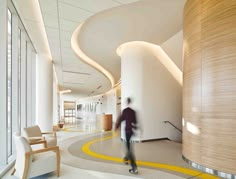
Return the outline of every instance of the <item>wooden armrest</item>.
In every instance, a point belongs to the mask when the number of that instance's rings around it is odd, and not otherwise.
[[[44,137],[40,136],[38,137],[29,137],[26,139],[31,139],[35,140],[40,139],[44,139]]]
[[[39,140],[41,141],[37,141],[29,142],[30,145],[43,144],[44,144],[44,147],[47,148],[47,141],[45,140]]]
[[[29,137],[26,139],[30,142],[32,142],[41,140],[45,140],[45,137],[41,136],[37,137]]]
[[[56,132],[42,132],[42,134],[53,134],[54,137],[56,137]]]
[[[56,151],[54,152],[59,153],[59,147],[57,146],[53,146],[55,147],[51,147],[37,150],[26,152],[26,155],[31,155],[45,152],[52,151]]]

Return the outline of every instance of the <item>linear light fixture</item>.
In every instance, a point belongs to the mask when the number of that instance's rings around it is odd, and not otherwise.
[[[99,89],[102,87],[102,86],[101,85],[96,88]]]
[[[56,84],[58,85],[58,80],[56,72],[55,65],[53,63],[53,70],[55,77]]]
[[[73,92],[69,89],[70,90],[63,90],[58,93],[62,94],[69,93]]]
[[[69,71],[67,71],[63,70],[64,73],[71,73],[83,75],[91,75],[91,74],[83,72]]]

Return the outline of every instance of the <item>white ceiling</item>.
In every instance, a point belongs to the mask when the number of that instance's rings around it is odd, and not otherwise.
[[[49,53],[42,39],[43,33],[40,25],[45,27],[47,37],[59,84],[61,89],[71,89],[73,93],[79,94],[83,96],[91,96],[106,92],[111,88],[111,83],[104,75],[96,70],[92,67],[82,62],[74,53],[71,47],[71,40],[72,34],[81,23],[85,22],[77,39],[79,45],[86,54],[101,65],[106,69],[111,72],[116,82],[120,79],[120,60],[116,53],[116,48],[121,44],[130,41],[145,41],[159,45],[167,40],[176,33],[180,31],[182,27],[182,13],[185,0],[95,0],[12,0],[22,18],[27,30],[38,52],[45,53]],[[38,1],[39,3],[43,19],[43,25],[40,20],[34,9]]]
[[[83,95],[93,94],[94,95],[107,91],[112,87],[108,79],[102,74],[93,68],[79,60],[75,55],[71,48],[71,38],[72,34],[77,27],[83,22],[87,19],[95,14],[105,10],[125,4],[132,3],[138,0],[39,0],[39,2],[49,43],[50,48],[56,71],[60,86],[63,89],[71,89],[75,93],[83,93]],[[97,88],[102,85],[98,90]]]
[[[163,43],[182,29],[182,16],[185,0],[143,0],[135,3],[117,7],[97,14],[87,19],[81,28],[77,37],[76,37],[78,44],[83,52],[92,59],[97,62],[112,73],[116,81],[118,81],[120,77],[120,57],[116,53],[116,49],[122,44],[131,41],[144,41],[159,45]]]

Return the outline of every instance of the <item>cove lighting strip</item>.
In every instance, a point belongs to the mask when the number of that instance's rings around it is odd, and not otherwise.
[[[71,93],[71,90],[63,90],[59,92],[60,94]]]
[[[39,21],[40,26],[39,24],[40,32],[43,34],[41,34],[43,37],[43,42],[45,47],[47,51],[47,55],[50,60],[52,61],[52,57],[48,41],[46,32],[43,19],[40,7],[39,2],[38,0],[33,0],[32,2],[34,5],[33,4],[34,10],[32,11],[36,12],[37,18]]]
[[[73,33],[72,35],[71,42],[71,46],[75,54],[82,60],[86,63],[90,65],[96,69],[103,74],[110,80],[112,87],[114,87],[115,82],[113,77],[110,72],[109,72],[99,64],[97,63],[86,55],[81,49],[79,46],[78,39],[80,31],[83,25],[83,23],[81,23],[76,29]]]
[[[118,47],[116,51],[121,58],[123,50],[129,45],[133,45],[135,46],[142,45],[150,50],[152,53],[163,65],[177,81],[182,87],[183,81],[183,74],[182,72],[171,59],[162,48],[158,45],[157,45],[150,43],[142,41],[131,41],[133,42],[128,42],[123,44]]]

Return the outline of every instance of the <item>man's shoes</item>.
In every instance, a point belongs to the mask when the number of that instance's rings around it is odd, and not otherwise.
[[[123,159],[124,164],[128,165],[128,161],[129,161],[126,157],[124,158]]]
[[[134,174],[138,174],[138,170],[136,169],[129,169],[129,173]]]

